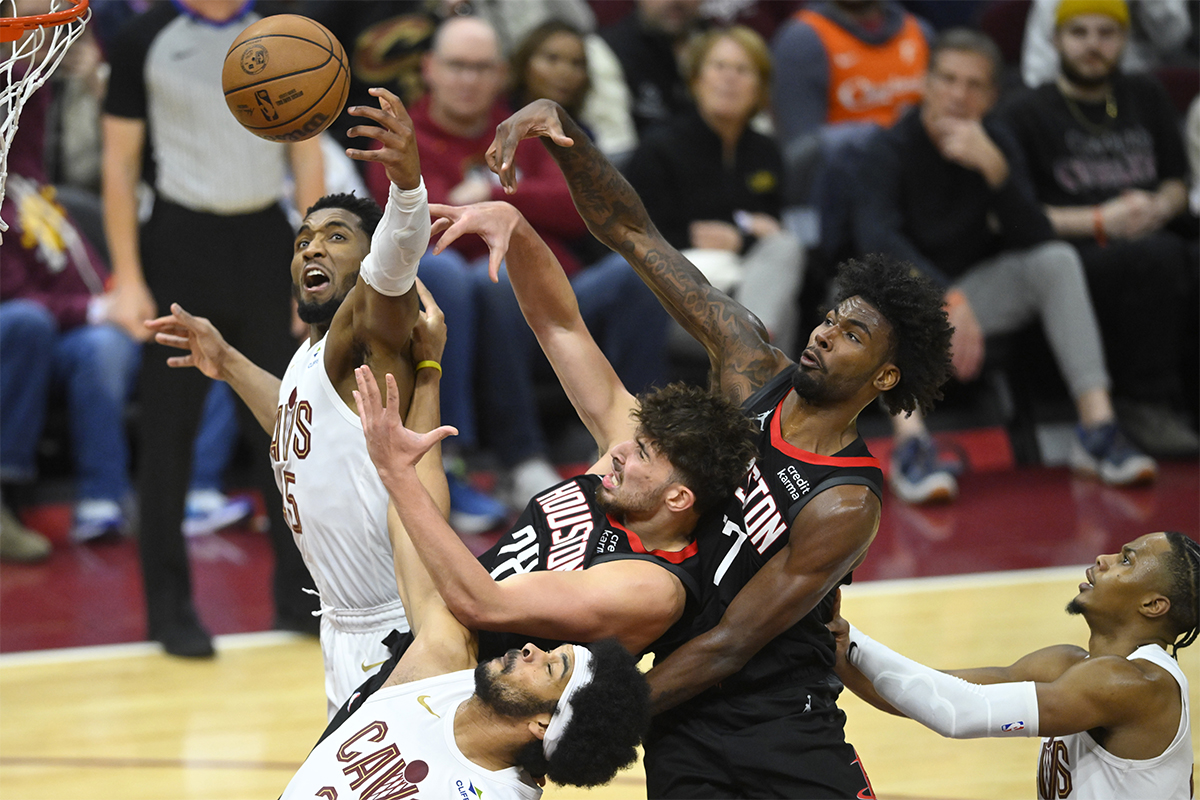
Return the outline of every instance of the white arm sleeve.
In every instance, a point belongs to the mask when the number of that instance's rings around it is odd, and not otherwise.
[[[945,737],[962,739],[988,737],[1038,736],[1038,708],[1035,683],[1027,682],[976,685],[917,663],[889,649],[851,626],[849,661],[870,680],[879,694],[901,712]]]
[[[431,226],[426,189],[422,178],[418,188],[402,191],[394,183],[390,184],[389,195],[384,214],[373,235],[370,251],[361,264],[360,275],[367,284],[381,294],[392,297],[403,295],[413,287],[420,259],[428,246]]]

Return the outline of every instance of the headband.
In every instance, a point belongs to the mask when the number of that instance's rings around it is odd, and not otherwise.
[[[551,758],[573,716],[572,700],[576,692],[590,683],[594,674],[593,656],[588,649],[580,645],[573,645],[575,664],[570,678],[559,700],[543,737],[543,753],[547,760]]]

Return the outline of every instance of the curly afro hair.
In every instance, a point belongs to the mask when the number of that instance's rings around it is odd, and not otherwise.
[[[620,770],[637,760],[637,748],[650,725],[650,688],[637,666],[637,660],[614,639],[604,639],[587,646],[593,657],[594,676],[591,682],[577,691],[573,699],[574,713],[551,759],[545,759],[540,739],[530,742],[518,754],[518,764],[535,777],[546,776],[558,784],[587,787],[605,784]]]
[[[880,254],[871,254],[860,259],[849,259],[841,265],[835,278],[833,302],[835,306],[851,297],[858,296],[879,311],[892,327],[892,350],[890,358],[900,371],[900,380],[895,387],[882,396],[889,414],[910,413],[919,409],[923,414],[931,411],[935,401],[942,397],[941,387],[951,375],[950,343],[953,330],[944,311],[942,291],[911,265]]]
[[[639,397],[639,409],[633,413],[640,432],[650,440],[654,448],[671,462],[676,477],[695,494],[695,512],[701,514],[725,502],[739,485],[757,451],[756,438],[757,432],[750,420],[727,399],[710,391],[681,383],[675,383]]]
[[[339,193],[326,195],[318,199],[305,213],[306,217],[316,211],[328,208],[339,208],[354,214],[359,218],[362,227],[368,235],[372,235],[381,219],[383,214],[381,207],[372,199],[368,197],[360,197],[352,193]]]

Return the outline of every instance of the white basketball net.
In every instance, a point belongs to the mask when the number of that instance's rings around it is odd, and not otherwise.
[[[82,17],[62,24],[38,27],[28,31],[15,42],[0,44],[0,72],[3,76],[3,85],[0,89],[0,134],[2,141],[0,148],[0,202],[3,202],[7,171],[7,156],[18,126],[18,119],[25,102],[48,78],[59,65],[71,44],[80,36],[91,13],[89,8]],[[14,0],[0,0],[0,18],[16,16],[18,10]],[[50,13],[66,10],[74,5],[71,0],[51,0]],[[9,226],[0,218],[0,232],[6,231]]]

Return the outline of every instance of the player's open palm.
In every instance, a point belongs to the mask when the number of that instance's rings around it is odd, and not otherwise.
[[[170,367],[195,367],[210,379],[225,380],[221,370],[231,348],[216,327],[206,318],[193,316],[176,303],[172,303],[171,314],[146,321],[144,325],[159,344],[189,351],[187,355],[169,357],[167,362]]]
[[[389,180],[402,189],[415,189],[420,183],[420,163],[412,120],[399,98],[390,91],[380,88],[370,88],[369,93],[379,99],[379,109],[368,106],[355,106],[347,109],[347,113],[373,120],[379,127],[368,125],[357,125],[347,131],[348,136],[373,138],[380,144],[373,150],[347,149],[347,155],[359,161],[374,161],[382,163]]]
[[[353,394],[362,424],[368,452],[385,484],[394,474],[413,468],[425,453],[447,436],[458,434],[456,429],[450,426],[443,426],[424,434],[419,434],[405,427],[399,413],[399,391],[392,373],[385,374],[387,405],[383,404],[378,384],[369,366],[364,365],[355,369],[357,389]]]

